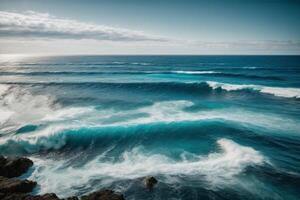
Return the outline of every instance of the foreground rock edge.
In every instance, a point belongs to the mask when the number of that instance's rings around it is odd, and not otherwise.
[[[33,166],[33,161],[27,158],[23,157],[17,157],[11,158],[0,155],[0,199],[3,200],[61,200],[56,194],[52,193],[48,193],[41,195],[33,195],[29,194],[34,188],[37,184],[36,182],[28,180],[20,180],[16,178],[27,172],[29,168]],[[125,200],[123,194],[118,193],[112,190],[105,189],[101,189],[86,195],[84,195],[79,199],[84,200]],[[147,189],[152,190],[154,186],[158,181],[152,176],[148,176],[143,179],[144,185]],[[78,196],[70,197],[64,199],[66,200],[79,200]]]
[[[0,176],[11,178],[20,176],[28,171],[29,168],[33,165],[33,161],[30,160],[30,159],[22,157],[5,158],[4,156],[0,155]]]

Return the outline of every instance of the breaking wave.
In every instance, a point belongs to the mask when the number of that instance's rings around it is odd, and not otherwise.
[[[55,98],[49,95],[35,94],[24,88],[14,85],[6,85],[2,84],[0,87],[0,127],[1,131],[7,131],[11,129],[16,128],[28,124],[39,124],[48,121],[57,121],[72,118],[80,115],[87,112],[91,111],[92,108],[88,107],[63,107],[58,103],[57,103]]]
[[[207,81],[207,83],[211,88],[215,89],[220,88],[227,91],[243,90],[248,89],[256,91],[267,94],[269,94],[280,97],[293,98],[300,98],[300,89],[298,88],[294,88],[274,87],[257,85],[244,85],[232,84],[215,82],[211,81]]]
[[[211,153],[206,156],[200,155],[193,155],[193,159],[188,159],[183,152],[180,160],[176,160],[161,154],[145,154],[142,147],[137,147],[123,153],[117,161],[111,161],[103,160],[110,149],[88,162],[81,166],[75,167],[69,166],[68,160],[58,160],[54,161],[45,159],[32,158],[34,161],[36,169],[29,178],[38,182],[42,186],[39,193],[43,193],[56,191],[58,195],[69,196],[74,195],[72,188],[81,188],[92,189],[93,185],[91,183],[96,180],[100,180],[102,186],[108,185],[113,181],[125,179],[134,179],[150,175],[167,176],[180,175],[197,177],[208,185],[208,187],[224,187],[229,184],[234,178],[238,174],[245,170],[247,166],[263,165],[266,160],[259,152],[252,148],[240,145],[229,139],[223,138],[216,141],[221,151]],[[176,179],[171,180],[176,182]]]
[[[59,149],[63,147],[69,142],[79,143],[80,139],[85,138],[88,143],[99,137],[106,133],[110,133],[114,130],[112,134],[128,132],[133,132],[137,126],[147,125],[142,129],[147,130],[152,127],[160,124],[164,124],[185,122],[208,121],[220,121],[231,122],[246,126],[250,125],[253,127],[262,127],[268,130],[283,130],[288,133],[299,129],[299,122],[294,120],[286,119],[276,115],[258,113],[245,110],[235,109],[202,110],[195,112],[189,112],[186,109],[194,105],[191,101],[165,101],[155,103],[151,106],[147,106],[133,110],[124,111],[120,111],[109,109],[98,110],[91,107],[81,108],[72,108],[59,110],[50,115],[45,115],[40,122],[41,123],[45,120],[56,123],[44,127],[40,127],[27,134],[19,134],[0,138],[0,148],[3,152],[13,145],[16,151],[35,152],[53,149]]]

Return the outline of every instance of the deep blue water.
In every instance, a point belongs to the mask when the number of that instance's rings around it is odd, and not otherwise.
[[[230,199],[300,199],[300,56],[74,56],[26,57],[0,56],[0,153],[6,155],[25,155],[34,160],[35,164],[31,171],[22,177],[38,181],[39,186],[33,193],[55,192],[61,198],[73,195],[82,195],[101,188],[110,188],[123,193],[126,199]],[[154,176],[160,181],[152,192],[146,191],[142,185],[141,178],[148,175]]]

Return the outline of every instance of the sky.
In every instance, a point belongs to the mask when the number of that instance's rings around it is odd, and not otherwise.
[[[220,54],[225,55],[264,54],[300,54],[300,1],[278,0],[225,0],[221,1],[215,0],[114,0],[107,1],[95,0],[0,0],[0,54],[143,54],[192,54],[201,55]]]

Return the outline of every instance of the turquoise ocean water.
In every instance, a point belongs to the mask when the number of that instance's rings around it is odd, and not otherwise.
[[[61,198],[73,195],[82,195],[101,188],[109,188],[123,193],[126,199],[229,199],[300,199],[300,56],[70,56],[26,57],[0,56],[0,153],[6,155],[21,155],[30,157],[35,163],[34,167],[23,177],[37,181],[39,185],[33,193],[55,192]],[[160,181],[152,192],[145,191],[141,183],[141,178],[148,175],[153,175]]]

